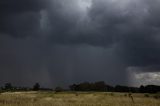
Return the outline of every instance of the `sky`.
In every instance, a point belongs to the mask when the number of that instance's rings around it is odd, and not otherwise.
[[[105,81],[107,84],[114,85],[118,84],[123,85],[138,86],[142,84],[155,84],[160,85],[160,5],[160,0],[0,0],[0,14],[1,12],[0,21],[0,86],[7,82],[10,82],[15,85],[32,86],[35,82],[39,82],[44,87],[68,86],[69,84],[87,81],[91,82],[100,81]]]

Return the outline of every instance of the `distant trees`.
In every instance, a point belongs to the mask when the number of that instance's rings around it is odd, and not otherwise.
[[[36,91],[40,90],[40,84],[39,83],[35,83],[34,87],[33,85],[33,90]]]
[[[117,86],[116,85],[114,89],[116,93],[117,92],[130,92],[134,93],[139,92],[139,88],[135,87],[124,86],[118,85]]]
[[[141,85],[140,88],[139,88],[141,93],[155,93],[160,92],[160,86],[154,85],[149,85],[145,86]]]
[[[142,84],[139,89],[139,90],[141,93],[145,93],[145,88]]]
[[[104,81],[98,81],[100,82],[95,82],[94,84],[96,92],[97,91],[107,91],[107,87]]]
[[[155,93],[160,92],[160,86],[152,85],[143,86],[143,85],[138,88],[139,87],[134,87],[124,86],[118,85],[114,87],[109,85],[106,85],[104,81],[98,81],[100,82],[91,83],[87,82],[76,84],[70,85],[69,88],[70,86],[70,90],[75,91],[101,91],[105,92],[103,91],[112,92],[125,92],[140,93]]]
[[[155,93],[160,92],[160,86],[156,85],[148,85],[144,86],[142,85],[139,87],[134,87],[124,86],[120,85],[114,86],[107,85],[104,81],[99,81],[97,82],[91,83],[89,82],[85,82],[77,84],[73,84],[69,86],[70,90],[73,91],[90,91],[107,92],[124,92],[141,93]],[[14,86],[10,83],[4,83],[6,84],[2,87],[0,87],[0,92],[3,91],[3,92],[8,91],[29,91],[33,90],[36,91],[40,90],[45,91],[53,91],[53,89],[49,88],[41,88],[39,83],[35,83],[32,88],[26,87],[18,87]],[[56,91],[54,92],[59,92],[64,91],[66,90],[60,87],[56,87],[54,90]]]
[[[86,82],[78,84],[74,84],[69,86],[72,91],[107,91],[109,88],[111,91],[112,87],[108,85],[106,85],[104,81],[100,81],[98,82],[92,83]]]
[[[12,84],[10,83],[6,83],[5,86],[5,88],[3,89],[8,90],[12,90],[13,88]]]
[[[4,87],[1,87],[1,90],[6,91],[28,91],[32,89],[28,87],[20,87],[14,86],[10,83],[5,83]]]
[[[70,85],[69,87],[71,91],[75,91],[79,88],[76,88],[79,86],[76,84],[72,84],[74,85]]]
[[[62,92],[63,90],[64,89],[60,87],[56,87],[55,90],[55,92]]]
[[[116,87],[115,85],[115,91],[118,92],[130,92],[130,88],[126,86],[117,85]]]
[[[32,88],[30,87],[16,86],[14,86],[10,83],[5,83],[5,85],[1,87],[0,88],[1,91],[29,91],[33,90],[36,91],[40,90],[47,91],[52,91],[52,89],[48,88],[40,88],[40,84],[39,83],[35,83]]]

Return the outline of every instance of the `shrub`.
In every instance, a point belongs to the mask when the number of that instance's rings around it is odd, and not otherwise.
[[[149,94],[144,94],[144,97],[149,97]]]
[[[155,95],[154,98],[156,99],[160,99],[160,95]]]

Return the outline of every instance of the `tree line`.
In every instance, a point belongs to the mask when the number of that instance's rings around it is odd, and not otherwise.
[[[142,85],[139,87],[133,87],[118,85],[114,86],[108,85],[103,81],[101,81],[93,83],[85,82],[77,84],[73,84],[69,86],[70,88],[70,90],[75,91],[93,91],[108,92],[125,92],[140,93],[155,93],[160,92],[160,86],[156,85],[148,85],[144,86]]]
[[[67,91],[89,91],[106,92],[124,92],[141,93],[155,93],[160,92],[160,86],[156,85],[148,85],[144,86],[142,85],[139,87],[133,87],[118,85],[114,86],[108,85],[103,81],[98,81],[100,82],[89,83],[91,82],[85,82],[77,84],[73,84],[69,86],[69,90],[68,88]],[[56,87],[55,89],[47,88],[42,88],[39,83],[36,83],[32,86],[34,87],[16,87],[14,86],[10,83],[6,83],[3,88],[2,86],[0,89],[2,91],[39,91],[37,90],[46,91],[53,91],[60,92],[65,90],[66,92],[66,90],[62,88],[63,87]]]
[[[10,83],[5,83],[5,85],[4,86],[0,88],[1,91],[33,91],[44,90],[48,91],[53,89],[47,88],[42,88],[39,83],[36,83],[32,86],[34,87],[24,87],[18,86],[20,87],[14,86]]]

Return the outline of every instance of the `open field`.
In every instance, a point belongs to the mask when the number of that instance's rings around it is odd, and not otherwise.
[[[61,92],[57,93],[53,92],[42,92],[38,91],[40,92],[11,92],[1,93],[0,96],[0,106],[160,106],[160,98],[156,98],[156,96],[154,96],[158,94],[132,94],[133,100],[132,99],[127,93],[112,93],[94,92],[85,92],[87,93],[81,92]]]

